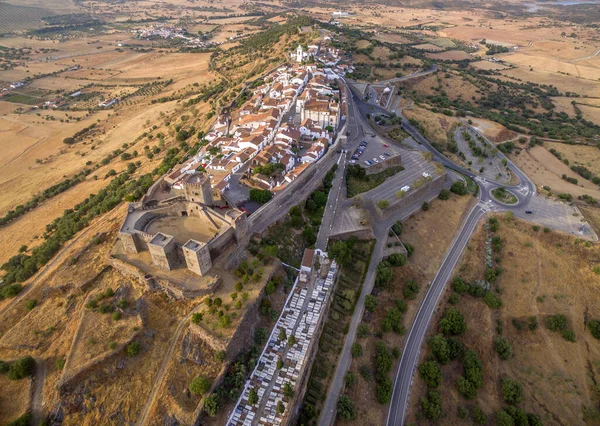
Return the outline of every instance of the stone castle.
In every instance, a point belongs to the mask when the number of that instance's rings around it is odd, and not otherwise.
[[[248,242],[248,227],[246,214],[235,208],[229,208],[224,212],[213,207],[213,195],[209,177],[204,173],[195,172],[185,177],[181,184],[182,190],[174,191],[167,179],[161,179],[153,186],[139,203],[133,203],[129,205],[127,214],[119,232],[124,252],[133,253],[149,251],[154,265],[160,269],[170,271],[183,265],[189,270],[202,277],[212,269],[214,260],[232,245],[245,246]],[[158,196],[162,190],[163,197]]]

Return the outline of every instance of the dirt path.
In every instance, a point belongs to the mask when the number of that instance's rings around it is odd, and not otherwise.
[[[177,346],[180,335],[187,325],[192,314],[197,312],[205,305],[200,303],[191,310],[180,322],[171,340],[170,346],[161,363],[152,386],[152,389],[142,409],[139,417],[135,424],[138,426],[142,426],[148,423],[150,413],[157,397],[158,392],[162,389],[164,380],[168,367],[170,361]]]
[[[590,59],[591,59],[599,55],[600,53],[600,49],[599,49],[592,54],[593,55],[588,55],[588,56],[575,59],[569,61],[569,63],[573,63],[579,61]]]
[[[36,357],[36,372],[34,380],[34,388],[33,392],[31,409],[33,418],[31,424],[37,425],[42,423],[43,417],[43,392],[44,384],[46,373],[46,366],[44,360]]]

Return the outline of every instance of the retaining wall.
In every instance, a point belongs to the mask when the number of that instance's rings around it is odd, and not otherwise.
[[[395,155],[383,161],[374,164],[366,168],[366,174],[369,175],[379,173],[391,167],[400,166],[401,164],[401,155]]]
[[[444,186],[447,180],[447,173],[444,172],[443,174],[435,178],[420,188],[412,191],[400,200],[387,209],[382,210],[374,204],[374,208],[380,217],[386,217],[393,216],[396,214],[408,205],[415,203],[422,199],[423,200],[435,193],[440,191]]]

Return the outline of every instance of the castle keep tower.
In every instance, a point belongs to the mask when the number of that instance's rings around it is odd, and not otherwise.
[[[211,207],[214,203],[211,184],[209,176],[205,173],[194,173],[185,178],[183,185],[185,196],[188,201],[197,202]]]
[[[191,271],[202,276],[210,271],[212,267],[212,262],[208,246],[204,243],[189,239],[182,247],[182,249],[187,267]]]

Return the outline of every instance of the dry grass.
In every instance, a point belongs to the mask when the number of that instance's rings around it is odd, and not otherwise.
[[[455,361],[442,369],[443,377],[441,391],[445,416],[436,424],[451,425],[467,423],[457,418],[457,407],[471,407],[476,404],[491,416],[504,406],[498,385],[501,377],[510,377],[523,383],[525,400],[519,405],[527,412],[533,412],[540,416],[544,424],[597,424],[592,420],[584,418],[584,412],[588,406],[594,411],[597,401],[594,384],[599,371],[600,345],[584,327],[587,320],[600,317],[598,279],[591,269],[592,261],[600,256],[600,248],[596,245],[587,247],[580,241],[564,234],[535,232],[530,223],[522,221],[505,222],[501,220],[499,234],[504,244],[501,252],[503,272],[498,284],[502,289],[503,308],[496,312],[489,309],[482,300],[463,295],[458,307],[467,320],[467,332],[459,338],[467,347],[477,350],[483,363],[484,385],[473,402],[467,401],[458,395],[454,383],[463,372],[460,363]],[[576,343],[567,342],[559,334],[548,331],[544,325],[545,316],[559,313],[566,315],[577,339]],[[497,319],[503,323],[503,334],[512,344],[514,356],[507,361],[501,361],[493,349],[493,340]],[[422,379],[416,377],[411,395],[409,421],[420,423],[422,419],[417,399],[426,392]],[[484,264],[483,250],[464,253],[458,274],[470,269],[471,263]],[[513,318],[526,322],[528,317],[536,315],[539,325],[535,331],[530,331],[526,325],[520,332],[511,323]],[[430,328],[430,335],[437,329],[438,316]],[[421,360],[428,358],[428,351],[423,350]],[[472,240],[471,246],[481,245]],[[477,233],[474,239],[481,240]]]
[[[31,385],[31,379],[24,379],[16,381],[9,380],[6,374],[2,374],[0,377],[0,424],[5,425],[24,414],[29,404],[29,400]]]
[[[600,175],[600,149],[594,146],[580,145],[573,145],[550,142],[545,142],[544,147],[549,150],[553,148],[562,154],[564,158],[568,159],[571,165],[582,165],[589,169],[596,175]]]
[[[572,171],[564,164],[545,149],[539,146],[529,150],[523,150],[519,155],[511,154],[511,160],[523,171],[527,174],[538,187],[546,186],[550,187],[553,193],[570,193],[575,197],[582,195],[587,194],[597,199],[600,197],[600,191],[591,182],[587,181]],[[561,178],[563,173],[570,177],[577,178],[579,183],[578,185],[571,184]]]
[[[426,53],[425,56],[431,59],[435,59],[445,61],[449,61],[468,60],[473,58],[471,55],[463,51],[453,50],[449,50],[451,51],[447,51],[439,53]]]
[[[409,109],[404,109],[403,114],[409,119],[414,118],[421,124],[425,137],[434,142],[447,145],[449,132],[453,129],[454,126],[459,124],[458,119],[441,114],[435,113],[421,107],[414,106]]]
[[[469,117],[473,122],[473,126],[487,138],[491,141],[495,143],[499,143],[516,138],[518,134],[514,132],[509,130],[501,124],[491,121],[477,118]]]

